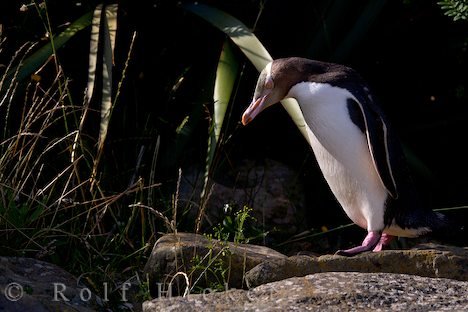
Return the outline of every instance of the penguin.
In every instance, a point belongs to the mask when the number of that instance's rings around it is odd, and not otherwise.
[[[298,102],[306,124],[310,145],[317,162],[330,189],[349,218],[357,225],[367,231],[367,235],[360,246],[344,250],[338,250],[336,254],[350,256],[367,251],[381,251],[395,236],[406,237],[415,237],[442,230],[448,225],[444,215],[425,208],[418,196],[410,177],[402,149],[395,133],[380,107],[375,100],[367,84],[355,70],[344,65],[329,63],[297,57],[272,60],[261,72],[258,79],[252,102],[243,113],[241,122],[244,126],[251,122],[260,112],[286,98],[294,98]]]

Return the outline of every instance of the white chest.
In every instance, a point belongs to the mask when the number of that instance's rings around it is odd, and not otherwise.
[[[387,197],[387,193],[378,176],[368,147],[366,135],[351,121],[346,103],[348,98],[355,98],[346,90],[326,84],[305,82],[295,85],[290,91],[288,96],[296,98],[300,106],[307,124],[310,142],[318,163],[326,180],[335,196],[351,220],[363,228],[370,228],[383,227],[383,218],[384,204]]]

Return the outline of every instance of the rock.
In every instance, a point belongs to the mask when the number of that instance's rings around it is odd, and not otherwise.
[[[205,217],[212,225],[221,222],[224,204],[233,204],[239,207],[246,205],[253,209],[252,216],[258,220],[264,231],[274,231],[283,235],[294,235],[298,230],[298,226],[306,226],[304,222],[305,208],[305,198],[302,184],[298,182],[298,173],[277,161],[267,159],[261,164],[250,161],[246,161],[241,165],[223,174],[224,178],[215,180],[209,192],[209,197],[205,205]],[[190,211],[191,219],[195,220],[200,206],[200,195],[203,182],[203,174],[192,167],[183,171],[179,190],[178,205],[182,211]]]
[[[342,272],[346,271],[365,272],[380,272],[409,274],[429,277],[448,278],[463,281],[468,281],[468,248],[455,247],[430,244],[425,244],[410,250],[387,250],[376,253],[372,252],[364,253],[351,257],[346,257],[335,255],[326,255],[318,257],[302,256],[296,256],[264,262],[255,267],[247,273],[245,278],[247,283],[251,287],[296,276],[303,276],[314,273],[325,272]]]
[[[169,285],[173,276],[178,272],[184,272],[188,275],[191,285],[195,284],[201,287],[210,286],[210,282],[220,282],[220,276],[212,273],[213,269],[219,269],[216,273],[223,269],[226,270],[225,276],[229,283],[230,287],[241,288],[244,286],[243,277],[246,272],[263,261],[286,258],[287,257],[269,248],[255,245],[226,243],[200,235],[189,233],[180,233],[176,234],[166,234],[157,241],[149,258],[145,266],[144,271],[149,277],[150,285],[160,287]],[[158,290],[154,287],[151,292],[155,294]],[[201,259],[196,263],[194,261],[195,258]],[[196,264],[198,269],[194,270]],[[222,280],[220,285],[224,286]],[[223,262],[216,262],[217,259]]]
[[[69,273],[58,267],[52,264],[30,258],[10,257],[0,257],[0,311],[29,311],[33,312],[50,311],[78,311],[82,312],[100,309],[97,303],[100,299],[93,295],[86,287],[79,287],[77,279]],[[62,291],[63,297],[59,292]]]
[[[184,297],[161,298],[143,302],[143,311],[147,312],[166,311],[176,312],[199,311],[344,311],[466,311],[468,307],[468,282],[456,281],[447,279],[422,277],[402,274],[380,273],[328,272],[287,279],[277,282],[262,285],[250,290],[230,290],[225,292],[191,295]]]

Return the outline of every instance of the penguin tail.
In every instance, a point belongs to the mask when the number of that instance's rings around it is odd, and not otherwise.
[[[428,216],[426,220],[429,228],[431,231],[428,235],[429,238],[434,239],[441,242],[441,243],[460,246],[464,245],[467,236],[465,235],[467,234],[464,227],[462,223],[455,219],[447,217],[446,215],[439,212],[432,211]]]

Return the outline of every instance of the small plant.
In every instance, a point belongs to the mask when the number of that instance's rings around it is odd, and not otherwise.
[[[251,214],[252,208],[245,206],[241,209],[237,208],[237,206],[233,204],[225,204],[223,209],[225,216],[222,222],[213,228],[215,238],[221,241],[227,241],[231,240],[235,243],[248,243],[256,239],[265,237],[268,233],[263,231],[255,226],[256,219]]]
[[[438,4],[444,12],[444,14],[448,16],[453,18],[454,21],[463,20],[468,20],[468,0],[444,0],[439,2],[438,3]]]
[[[215,252],[214,245],[211,234],[207,234],[206,237],[210,240],[210,244],[207,246],[208,250],[207,254],[203,257],[197,254],[191,259],[191,265],[190,274],[192,277],[195,273],[197,276],[193,283],[192,288],[195,292],[203,292],[205,288],[198,286],[199,282],[203,279],[207,287],[214,291],[220,291],[225,289],[225,285],[229,283],[229,258],[231,254],[227,241],[220,241],[218,247],[221,246],[219,251]]]
[[[138,283],[139,288],[136,298],[142,301],[151,300],[152,298],[150,292],[150,285],[149,278],[147,275],[146,278]]]
[[[231,258],[232,252],[229,246],[229,242],[233,242],[236,244],[248,243],[257,238],[266,236],[268,234],[255,227],[255,223],[256,219],[250,215],[252,209],[246,206],[239,209],[235,204],[225,204],[224,207],[225,216],[222,222],[215,226],[212,234],[204,234],[211,242],[205,247],[209,249],[204,258],[197,254],[191,259],[191,266],[190,275],[198,274],[191,288],[196,292],[200,292],[204,291],[203,287],[198,286],[199,281],[204,277],[205,285],[213,291],[222,291],[226,289],[226,285],[229,285],[229,277],[231,270]],[[218,242],[213,241],[214,237]]]

